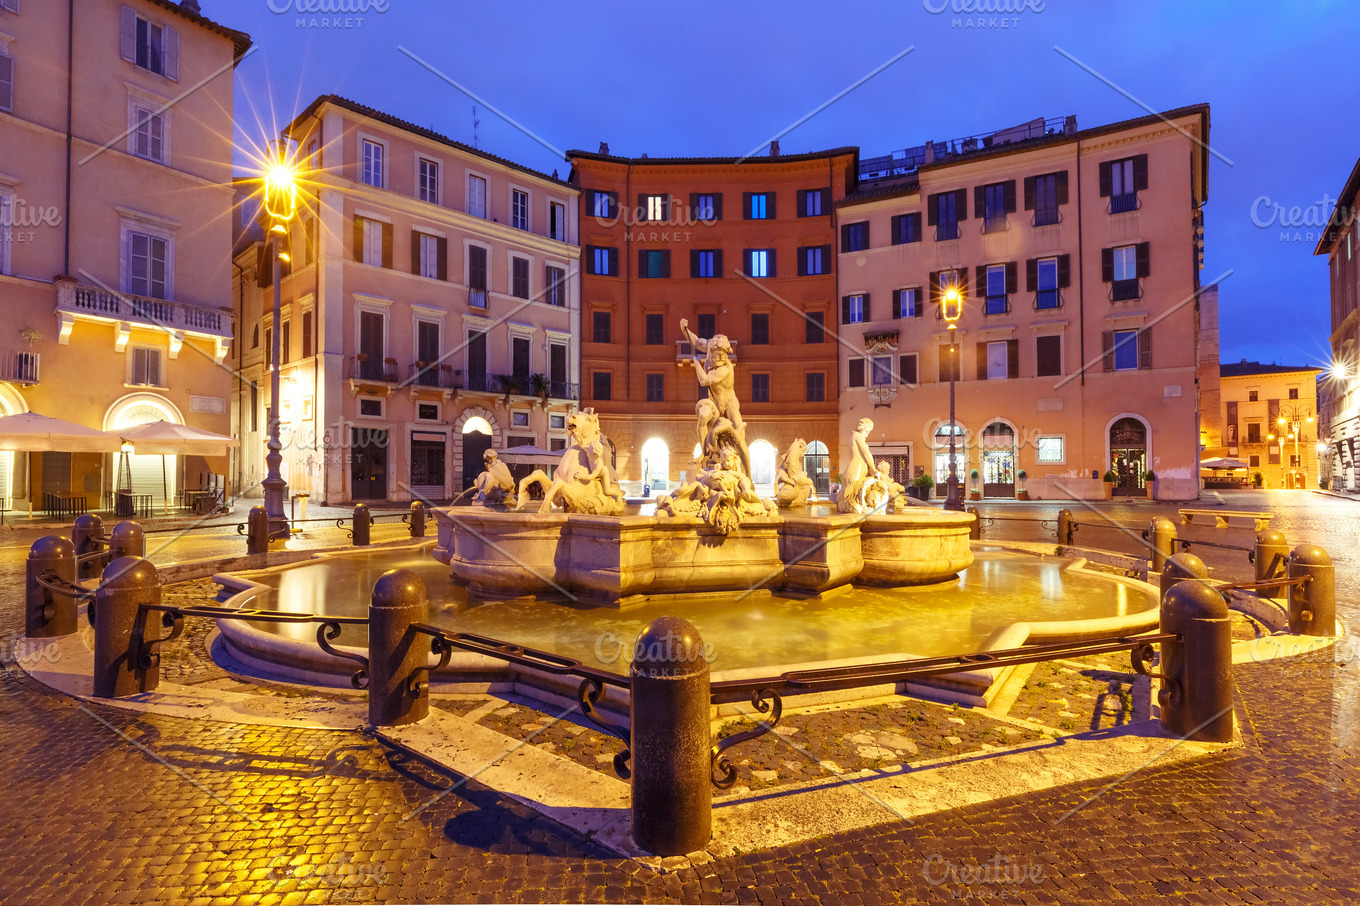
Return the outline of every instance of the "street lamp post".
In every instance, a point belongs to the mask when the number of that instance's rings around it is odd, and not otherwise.
[[[1302,461],[1298,453],[1299,436],[1304,421],[1309,423],[1313,422],[1313,410],[1311,406],[1297,405],[1281,405],[1280,415],[1277,419],[1277,424],[1281,426],[1289,425],[1293,441],[1293,453],[1291,458],[1299,461],[1299,468],[1302,468]],[[1291,472],[1294,468],[1292,460],[1290,466]]]
[[[943,506],[944,510],[963,511],[963,506],[960,494],[956,455],[955,386],[958,367],[958,350],[955,332],[962,308],[963,298],[957,285],[951,285],[941,297],[942,315],[947,324],[950,341],[949,424],[949,467],[946,498]]]
[[[263,482],[265,506],[269,522],[269,536],[271,540],[286,539],[291,534],[284,508],[288,487],[280,472],[282,458],[280,432],[281,324],[281,280],[283,263],[291,260],[288,245],[289,225],[296,212],[296,189],[295,168],[286,142],[273,142],[265,178],[262,218],[271,254],[267,255],[273,266],[273,327],[271,340],[270,395],[271,409],[268,427],[269,433],[266,458],[267,474]]]

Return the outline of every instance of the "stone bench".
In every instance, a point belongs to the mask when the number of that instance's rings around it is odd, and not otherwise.
[[[1192,524],[1194,516],[1213,516],[1216,521],[1216,527],[1228,527],[1228,519],[1235,517],[1254,520],[1255,530],[1259,532],[1267,530],[1273,515],[1267,512],[1238,511],[1211,509],[1180,509],[1179,513],[1184,524]]]

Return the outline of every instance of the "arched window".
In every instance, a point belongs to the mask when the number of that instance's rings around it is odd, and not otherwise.
[[[768,441],[758,440],[750,445],[751,475],[752,483],[756,486],[758,491],[764,490],[772,493],[776,475],[776,460],[775,449]]]
[[[968,462],[967,437],[965,429],[956,423],[952,427],[948,424],[941,424],[937,429],[934,436],[934,475],[936,483],[935,492],[937,496],[945,496],[947,487],[946,483],[949,475],[949,447],[950,435],[954,435],[957,476],[961,484],[965,484],[968,476]]]
[[[827,446],[819,440],[809,442],[803,461],[804,470],[812,480],[818,496],[824,496],[830,494],[830,464]]]
[[[487,435],[492,435],[493,433],[491,426],[487,420],[479,416],[472,416],[465,423],[462,430],[462,434],[470,434],[475,433]]]
[[[178,495],[180,457],[173,455],[137,454],[134,445],[126,460],[126,470],[120,456],[115,477],[115,490],[128,490],[137,495],[151,495],[157,507],[164,507]],[[160,420],[180,424],[182,420],[178,412],[171,406],[150,395],[146,395],[125,401],[121,407],[117,407],[106,420],[107,430],[130,428]]]
[[[1015,494],[1015,432],[1010,424],[1000,421],[993,421],[984,427],[981,438],[982,444],[981,458],[982,468],[983,496],[1013,498]]]
[[[669,449],[665,441],[660,438],[652,438],[644,443],[642,450],[642,478],[645,484],[650,484],[653,494],[667,489],[669,478]]]

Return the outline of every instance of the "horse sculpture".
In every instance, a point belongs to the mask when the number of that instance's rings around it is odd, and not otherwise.
[[[617,515],[623,511],[624,496],[609,461],[609,452],[602,440],[597,416],[592,409],[585,409],[572,414],[568,419],[567,428],[573,442],[564,452],[552,480],[541,470],[536,470],[519,483],[518,498],[521,506],[530,499],[527,493],[529,488],[536,487],[544,493],[538,514],[548,514],[555,503],[568,513],[599,515]]]
[[[795,438],[779,462],[776,478],[776,501],[779,507],[796,507],[805,505],[810,496],[815,499],[815,489],[812,480],[807,476],[803,463],[807,448],[806,442],[801,438]]]

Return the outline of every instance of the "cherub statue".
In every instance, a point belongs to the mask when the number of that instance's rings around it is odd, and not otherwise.
[[[483,454],[485,469],[474,481],[474,503],[486,505],[504,505],[512,508],[516,505],[515,483],[508,467],[500,461],[497,452],[493,449],[488,449]]]
[[[892,512],[897,513],[905,511],[909,505],[905,496],[905,487],[893,480],[890,473],[892,464],[885,460],[878,463],[878,483],[882,489],[886,502],[890,503]]]
[[[807,448],[806,442],[801,438],[796,438],[779,461],[776,477],[776,501],[779,507],[791,507],[804,506],[809,499],[816,499],[814,484],[805,472],[803,461]]]
[[[862,418],[852,436],[850,463],[844,471],[844,480],[837,499],[838,513],[864,513],[873,512],[877,503],[881,502],[884,492],[878,481],[878,468],[868,447],[868,440],[873,428],[872,419]]]

